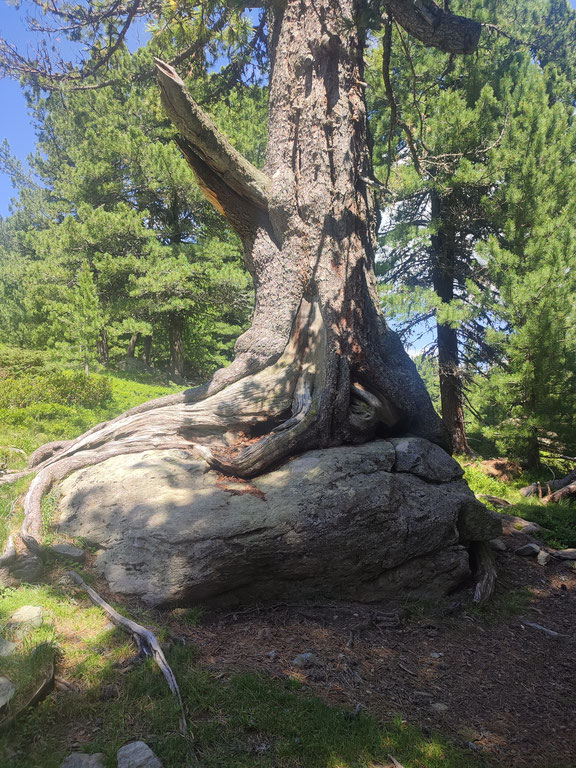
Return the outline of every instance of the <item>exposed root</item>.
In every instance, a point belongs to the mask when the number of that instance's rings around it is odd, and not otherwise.
[[[180,731],[185,737],[187,734],[187,726],[183,703],[178,685],[174,674],[167,662],[156,636],[144,627],[121,615],[105,601],[90,587],[84,581],[76,572],[72,571],[68,573],[76,585],[84,589],[92,601],[103,609],[113,623],[131,634],[135,639],[140,655],[152,657],[162,672],[179,706],[180,712]]]
[[[497,572],[495,564],[494,553],[487,541],[471,542],[471,549],[476,561],[476,572],[477,580],[473,600],[477,604],[481,604],[487,601],[493,594],[496,584]]]

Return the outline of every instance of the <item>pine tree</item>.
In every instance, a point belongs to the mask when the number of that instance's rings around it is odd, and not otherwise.
[[[494,323],[492,304],[498,293],[486,269],[486,261],[478,255],[477,245],[498,229],[498,223],[492,220],[484,203],[506,180],[506,168],[490,161],[506,133],[510,131],[511,110],[507,86],[510,76],[524,71],[518,63],[528,61],[535,71],[545,66],[549,83],[554,76],[553,98],[561,99],[571,92],[565,73],[569,68],[569,60],[550,60],[551,36],[545,21],[559,4],[536,1],[528,4],[475,2],[475,17],[507,29],[512,37],[492,36],[473,58],[454,60],[437,52],[419,49],[398,30],[386,29],[376,58],[382,61],[383,79],[374,81],[377,174],[391,189],[398,204],[385,222],[382,239],[384,258],[378,269],[387,285],[383,301],[405,331],[421,333],[435,319],[437,340],[429,351],[438,355],[442,414],[457,450],[468,452],[464,418],[464,382],[477,370],[495,360],[498,351],[488,343],[486,332]],[[551,33],[557,49],[570,40],[570,28],[564,26]],[[532,59],[526,46],[518,42],[518,38],[535,42]],[[546,63],[540,54],[539,44],[548,57]],[[574,26],[573,13],[565,18]]]

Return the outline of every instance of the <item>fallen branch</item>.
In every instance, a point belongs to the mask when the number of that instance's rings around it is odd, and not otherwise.
[[[559,633],[553,630],[547,628],[539,624],[524,620],[521,620],[522,625],[526,626],[533,629],[543,632],[550,637],[556,639],[563,637],[568,637],[568,635]]]
[[[552,493],[550,493],[546,496],[542,498],[542,504],[555,503],[559,503],[566,499],[571,497],[576,496],[576,482],[573,482]]]
[[[76,585],[83,589],[94,603],[100,606],[109,617],[112,622],[132,635],[137,645],[139,654],[152,657],[165,677],[172,692],[177,701],[180,711],[180,731],[185,737],[187,733],[187,724],[182,700],[178,685],[174,674],[167,662],[156,636],[149,630],[133,621],[122,616],[104,600],[74,571],[68,571],[69,575]]]
[[[546,482],[545,485],[552,491],[556,491],[568,486],[576,483],[576,468],[569,473],[569,474],[562,478]],[[525,497],[530,497],[538,493],[541,483],[534,482],[530,485],[525,487],[520,490],[521,495]]]

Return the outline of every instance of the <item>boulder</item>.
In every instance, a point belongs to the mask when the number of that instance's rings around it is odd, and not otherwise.
[[[17,644],[10,641],[0,636],[0,657],[7,657],[13,654],[17,648]]]
[[[40,627],[43,622],[43,609],[39,606],[25,605],[16,610],[11,616],[7,625],[7,629],[15,635],[16,639],[21,640],[34,629]]]
[[[11,699],[15,695],[16,688],[12,681],[7,678],[3,676],[0,679],[0,709],[6,705]]]
[[[540,546],[532,542],[520,547],[515,550],[515,554],[524,557],[534,557],[538,555],[540,551]]]
[[[94,566],[115,593],[138,598],[152,606],[210,602],[229,605],[257,600],[319,596],[366,601],[403,597],[436,597],[447,592],[469,574],[468,552],[460,541],[493,539],[499,533],[492,518],[460,478],[461,471],[455,461],[437,447],[416,437],[306,452],[277,469],[248,482],[220,476],[190,451],[153,451],[116,457],[71,475],[62,483],[58,529],[69,537],[81,537],[97,549]],[[462,538],[458,525],[466,526]]]
[[[162,764],[152,750],[143,741],[134,741],[120,748],[117,754],[118,768],[162,768]]]

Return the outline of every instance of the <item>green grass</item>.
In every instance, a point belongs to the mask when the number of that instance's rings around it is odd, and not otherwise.
[[[490,507],[496,511],[516,516],[540,524],[544,530],[537,535],[548,545],[557,549],[576,547],[576,507],[570,503],[542,505],[537,497],[524,498],[520,493],[520,489],[529,485],[540,478],[525,473],[511,482],[503,482],[487,475],[480,469],[478,462],[470,463],[468,458],[460,457],[461,463],[466,464],[464,477],[476,495]],[[490,504],[486,499],[482,499],[483,495],[497,496],[510,502],[512,506],[504,509]]]
[[[428,736],[399,718],[384,726],[362,711],[357,717],[305,693],[297,681],[242,673],[218,678],[198,666],[194,647],[170,646],[166,654],[179,682],[196,752],[194,757],[189,751],[189,744],[178,732],[178,710],[161,673],[151,661],[125,670],[117,666],[136,652],[131,642],[117,629],[108,629],[105,614],[77,594],[74,603],[65,587],[38,586],[4,591],[0,603],[0,621],[7,619],[15,609],[25,604],[42,605],[46,616],[46,627],[36,631],[35,641],[49,631],[60,652],[58,675],[77,686],[77,691],[56,693],[19,720],[8,734],[0,734],[0,764],[18,768],[59,768],[64,757],[72,751],[105,752],[109,768],[114,768],[117,749],[128,741],[141,738],[151,746],[167,768],[179,768],[196,765],[196,756],[204,768],[370,768],[379,763],[387,763],[390,752],[407,768],[480,768],[482,761],[437,736]],[[116,684],[119,694],[115,699],[102,699],[102,686]],[[19,662],[31,661],[28,653],[22,653]],[[30,680],[39,671],[28,669]],[[81,746],[70,746],[77,739]]]
[[[177,391],[182,388],[172,384],[160,384],[157,379],[146,375],[132,374],[131,378],[121,373],[93,377],[107,381],[110,389],[110,396],[105,404],[95,408],[57,403],[34,402],[23,407],[0,408],[0,469],[20,470],[25,468],[29,457],[35,449],[48,442],[74,438],[98,423],[113,418],[134,406],[155,398]],[[22,516],[17,500],[26,492],[32,476],[10,485],[0,486],[0,550],[4,547],[9,531],[20,527]],[[54,508],[54,500],[49,497],[44,503],[45,519],[49,520]]]

